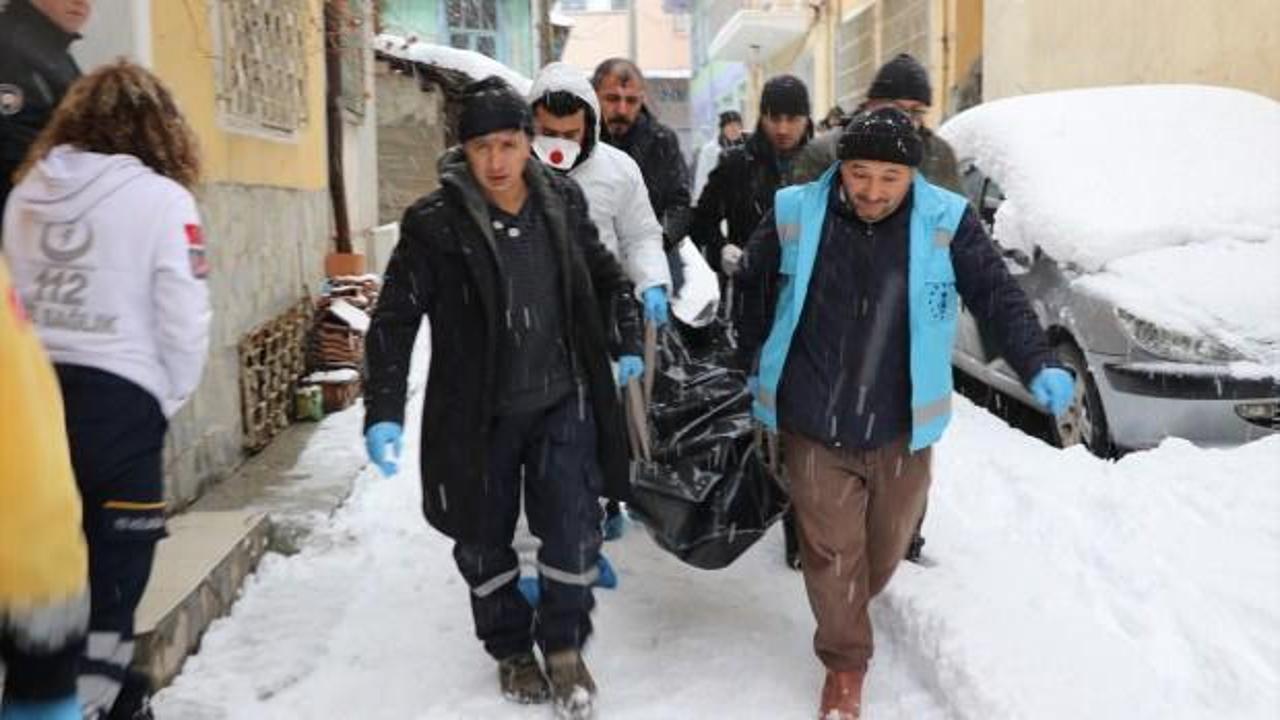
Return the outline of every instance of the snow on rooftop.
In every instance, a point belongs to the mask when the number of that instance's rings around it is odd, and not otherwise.
[[[949,120],[939,131],[962,159],[969,158],[1000,184],[1008,197],[995,217],[995,234],[1007,247],[1040,247],[1058,261],[1095,271],[1116,259],[1152,249],[1205,241],[1280,242],[1280,102],[1236,89],[1187,85],[1161,85],[1094,88],[1012,97],[977,106]]]
[[[477,52],[444,46],[420,41],[415,38],[384,33],[378,35],[374,41],[375,51],[404,60],[455,70],[467,74],[476,80],[495,75],[507,81],[522,95],[527,95],[531,85],[531,80],[498,61]]]

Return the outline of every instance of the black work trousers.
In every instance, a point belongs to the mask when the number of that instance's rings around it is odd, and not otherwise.
[[[485,490],[489,501],[488,512],[472,521],[479,525],[481,541],[456,544],[454,551],[455,562],[469,585],[476,633],[490,655],[499,660],[531,649],[535,640],[545,653],[582,646],[591,633],[590,613],[595,605],[591,587],[597,577],[597,561],[601,544],[599,496],[603,485],[597,455],[597,433],[589,401],[575,392],[547,409],[495,418],[491,429]],[[522,491],[529,528],[541,541],[538,557],[541,599],[535,612],[518,590],[519,560],[511,546],[520,513]]]
[[[168,424],[156,399],[141,387],[114,374],[81,366],[57,365],[57,371],[64,400],[67,432],[73,469],[82,499],[84,532],[88,547],[91,605],[87,646],[80,663],[77,692],[88,717],[130,717],[135,708],[116,707],[118,699],[131,704],[145,702],[145,693],[130,691],[121,696],[122,687],[134,687],[138,679],[130,668],[134,653],[134,616],[150,576],[157,541],[165,536],[163,446]]]

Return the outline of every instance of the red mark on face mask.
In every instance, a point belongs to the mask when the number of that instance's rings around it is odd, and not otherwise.
[[[558,149],[556,149],[551,152],[550,156],[550,160],[554,165],[558,165],[565,161],[564,155],[562,151]]]

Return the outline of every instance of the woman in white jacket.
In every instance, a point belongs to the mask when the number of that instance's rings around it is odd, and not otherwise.
[[[89,638],[77,685],[86,718],[145,717],[146,681],[128,671],[133,652],[133,616],[150,573],[156,543],[165,533],[162,451],[169,420],[196,388],[205,362],[211,313],[205,279],[209,267],[192,188],[199,179],[195,137],[166,88],[148,70],[122,61],[99,69],[75,83],[18,171],[3,221],[4,252],[11,267],[15,286],[56,369],[63,396],[72,465],[81,496],[84,532],[88,544],[91,603]]]

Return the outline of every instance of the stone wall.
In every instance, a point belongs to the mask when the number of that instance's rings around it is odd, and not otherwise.
[[[173,510],[191,503],[206,485],[228,475],[244,457],[241,439],[241,407],[237,348],[240,338],[255,326],[278,315],[305,296],[316,296],[323,280],[323,258],[330,251],[331,215],[328,192],[216,183],[203,186],[197,194],[213,270],[209,282],[214,313],[208,363],[200,386],[190,402],[172,421],[166,447],[167,494]]]
[[[400,221],[405,209],[419,198],[437,188],[439,183],[436,161],[445,148],[443,98],[438,91],[424,92],[415,77],[392,71],[384,61],[376,64],[376,101],[378,164],[377,168],[379,221],[385,223]]]

